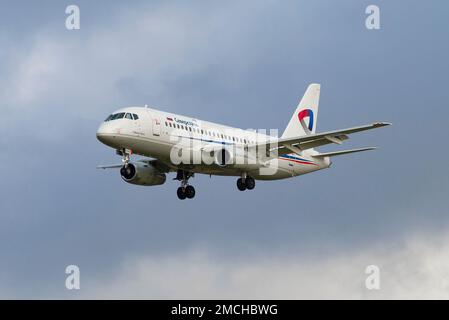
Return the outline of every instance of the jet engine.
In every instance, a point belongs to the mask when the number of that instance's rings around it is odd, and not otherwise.
[[[123,166],[120,171],[121,176],[124,181],[128,183],[137,185],[148,186],[161,185],[165,183],[166,179],[166,174],[159,172],[153,165],[142,162],[134,162],[128,164],[127,167]]]

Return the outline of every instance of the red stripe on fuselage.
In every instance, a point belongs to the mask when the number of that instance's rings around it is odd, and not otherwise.
[[[296,160],[285,158],[278,158],[282,160],[290,161],[302,164],[305,164],[316,165],[318,164],[302,161]]]

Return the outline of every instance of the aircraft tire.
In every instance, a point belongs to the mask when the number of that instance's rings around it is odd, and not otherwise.
[[[254,178],[250,177],[247,177],[245,180],[245,184],[247,189],[250,190],[254,189],[255,187],[255,182]]]
[[[238,190],[243,191],[245,191],[247,187],[245,183],[242,178],[239,178],[237,181],[237,186]]]
[[[185,189],[184,191],[185,195],[188,199],[191,199],[195,197],[195,188],[192,186],[188,185]]]
[[[177,190],[177,195],[180,200],[182,200],[186,199],[186,195],[187,197],[185,190],[184,191],[182,187],[179,187]]]

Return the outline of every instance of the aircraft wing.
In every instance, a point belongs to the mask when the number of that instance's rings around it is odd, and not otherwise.
[[[111,165],[99,165],[98,164],[97,169],[107,169],[120,168],[124,165],[122,164],[115,164]]]
[[[140,162],[148,164],[153,166],[161,172],[166,173],[170,171],[172,169],[168,165],[164,163],[157,159],[141,159],[134,162]],[[120,164],[104,165],[99,165],[98,164],[97,169],[116,169],[123,167],[123,163]]]
[[[332,143],[341,144],[344,140],[349,139],[348,134],[359,132],[391,125],[391,123],[383,122],[378,122],[372,124],[344,129],[331,131],[309,135],[278,139],[275,143],[266,142],[249,147],[265,148],[272,153],[277,151],[277,155],[281,155],[299,152],[308,149]]]

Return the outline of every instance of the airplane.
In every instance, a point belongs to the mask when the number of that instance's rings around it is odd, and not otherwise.
[[[122,158],[122,164],[97,166],[98,169],[120,168],[120,175],[125,182],[136,185],[153,186],[165,184],[169,172],[176,172],[174,180],[181,182],[176,194],[180,200],[195,198],[196,190],[188,181],[196,174],[231,176],[237,177],[237,189],[242,191],[255,189],[255,180],[276,180],[294,177],[330,167],[332,157],[375,149],[371,147],[321,153],[314,148],[329,144],[341,144],[348,139],[348,135],[354,133],[390,125],[386,122],[377,122],[367,125],[338,130],[316,133],[319,100],[320,96],[320,84],[310,84],[298,105],[281,137],[252,130],[244,130],[146,107],[126,107],[113,112],[100,126],[96,134],[98,140],[116,151]],[[143,155],[143,159],[131,161],[132,154]]]

